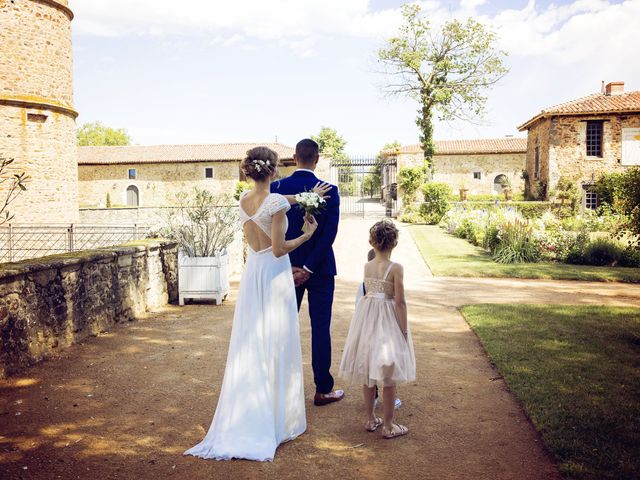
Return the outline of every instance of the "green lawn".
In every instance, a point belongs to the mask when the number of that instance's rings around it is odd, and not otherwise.
[[[594,281],[617,281],[635,283],[640,283],[640,268],[608,267],[601,267],[550,263],[500,264],[493,261],[488,253],[464,240],[448,234],[438,226],[412,225],[409,229],[424,259],[435,276],[486,277],[506,277],[544,279],[560,279]]]
[[[490,305],[464,306],[462,312],[514,394],[520,401],[556,459],[562,472],[570,479],[640,479],[640,309],[612,307],[525,305]]]

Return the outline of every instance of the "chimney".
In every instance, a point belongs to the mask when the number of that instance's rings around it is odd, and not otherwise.
[[[623,94],[624,92],[624,82],[609,82],[605,87],[605,95],[609,96]]]

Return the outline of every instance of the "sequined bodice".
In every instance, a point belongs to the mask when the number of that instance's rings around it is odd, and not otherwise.
[[[394,287],[393,283],[387,280],[378,279],[374,278],[365,278],[364,281],[366,294],[383,294],[386,296],[393,298],[394,296]]]

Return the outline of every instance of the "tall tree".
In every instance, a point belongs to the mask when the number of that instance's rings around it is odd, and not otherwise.
[[[77,131],[78,146],[125,146],[131,144],[131,138],[125,129],[116,129],[102,125],[101,122],[96,122],[92,123],[85,123]]]
[[[432,28],[429,21],[422,17],[420,5],[406,3],[402,8],[403,22],[397,35],[387,40],[386,46],[378,51],[378,59],[386,68],[386,73],[392,77],[384,88],[385,92],[392,95],[405,95],[418,101],[420,105],[416,122],[420,130],[420,142],[424,152],[425,166],[432,175],[433,169],[432,158],[435,152],[433,137],[433,116],[436,111],[442,121],[458,119],[473,121],[483,117],[487,97],[483,95],[487,88],[496,83],[509,70],[502,64],[507,52],[497,50],[497,35],[480,23],[470,18],[464,23],[457,20],[447,21],[437,32]]]

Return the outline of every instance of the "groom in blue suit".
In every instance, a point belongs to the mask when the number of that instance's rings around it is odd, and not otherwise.
[[[331,346],[330,327],[335,284],[336,264],[332,246],[338,231],[340,201],[337,186],[332,186],[326,208],[316,216],[318,227],[312,238],[290,253],[299,310],[305,293],[307,291],[312,333],[312,365],[316,389],[314,404],[320,406],[341,400],[344,396],[343,390],[334,390],[334,380],[330,372],[331,360]],[[297,144],[294,159],[298,168],[292,175],[271,184],[271,192],[288,195],[312,190],[319,181],[314,172],[319,160],[319,146],[314,140],[304,139]],[[289,224],[285,239],[290,240],[299,236],[304,223],[304,213],[301,209],[294,207],[287,214]]]

